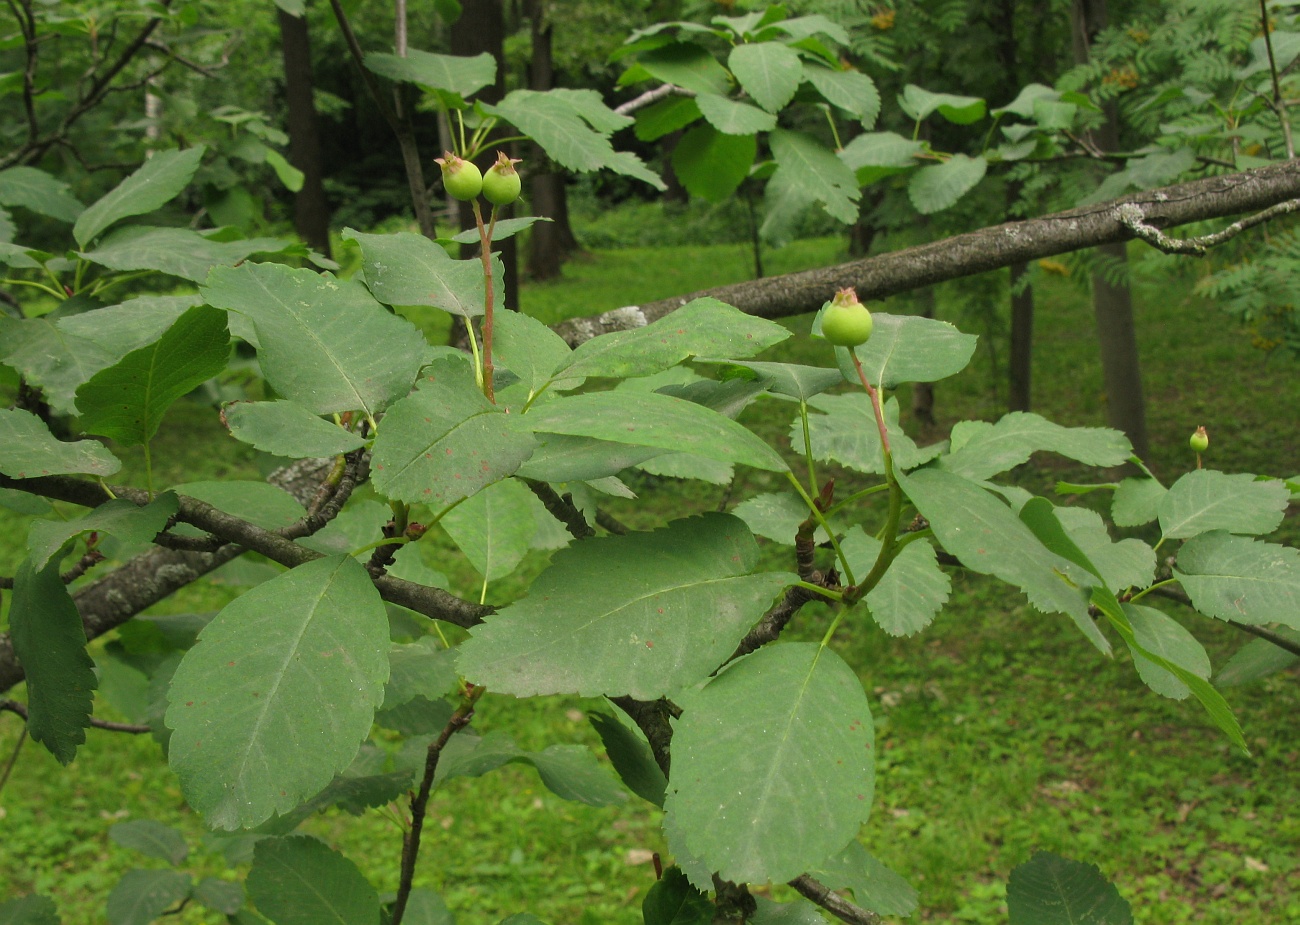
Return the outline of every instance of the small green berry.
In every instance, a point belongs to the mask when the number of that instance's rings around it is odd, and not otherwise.
[[[483,187],[483,178],[481,172],[477,166],[451,152],[445,152],[444,157],[435,159],[441,168],[444,186],[448,194],[457,200],[468,201],[478,196]]]
[[[839,291],[823,311],[821,322],[822,335],[832,344],[845,347],[856,347],[866,342],[872,334],[873,321],[869,310],[859,302],[853,289],[849,288]]]
[[[504,153],[499,151],[497,161],[489,169],[483,180],[483,195],[491,203],[497,206],[503,206],[515,201],[519,197],[521,190],[521,179],[514,166],[520,160],[507,157]]]
[[[1199,426],[1189,439],[1189,444],[1192,450],[1198,453],[1202,453],[1208,448],[1209,442],[1208,434],[1203,426]]]

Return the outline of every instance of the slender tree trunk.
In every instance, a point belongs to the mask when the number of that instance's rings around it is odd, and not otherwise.
[[[285,95],[287,110],[287,125],[290,138],[290,162],[303,173],[303,184],[295,197],[294,223],[296,231],[308,244],[328,257],[331,253],[329,234],[330,210],[323,186],[323,161],[313,94],[310,43],[306,16],[296,17],[277,9],[278,14],[285,76]]]
[[[451,53],[455,55],[472,56],[487,52],[497,60],[497,75],[495,84],[481,90],[476,97],[490,103],[500,102],[505,93],[505,65],[503,46],[505,32],[504,13],[501,0],[463,0],[461,17],[452,25],[450,32]],[[517,311],[519,307],[517,248],[512,237],[494,244],[494,250],[499,253],[505,268],[505,284],[504,307]],[[462,203],[459,210],[461,229],[476,227],[469,203]],[[495,149],[489,149],[475,162],[485,172],[496,159]],[[478,253],[478,245],[462,245],[462,258],[468,258]],[[508,217],[513,207],[498,210],[499,219]]]
[[[1008,408],[1012,411],[1031,411],[1032,353],[1032,343],[1034,316],[1034,294],[1032,285],[1019,285],[1029,271],[1028,263],[1022,262],[1011,265],[1010,269],[1011,289],[1011,304]]]
[[[1148,455],[1145,411],[1131,294],[1127,285],[1113,285],[1100,273],[1095,273],[1092,280],[1094,311],[1099,340],[1109,423],[1126,434],[1140,458]],[[1106,0],[1072,0],[1072,41],[1076,63],[1085,63],[1088,59],[1091,40],[1107,24]],[[1119,150],[1118,111],[1112,102],[1105,105],[1106,122],[1093,135],[1093,142],[1103,151]],[[1101,256],[1127,264],[1126,244],[1116,243],[1097,248]]]
[[[537,223],[532,227],[528,260],[528,275],[535,279],[549,279],[557,277],[566,258],[576,247],[576,240],[568,223],[567,197],[564,174],[550,163],[539,146],[531,145],[532,169],[531,189],[533,214],[553,219],[549,222]],[[528,11],[531,21],[532,53],[530,67],[530,88],[537,91],[550,90],[554,85],[554,69],[552,47],[553,32],[547,0],[531,0]]]

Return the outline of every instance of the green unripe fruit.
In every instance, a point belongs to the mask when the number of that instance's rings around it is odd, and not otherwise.
[[[855,347],[864,343],[870,338],[873,327],[873,321],[869,310],[858,301],[855,293],[850,289],[840,290],[823,312],[821,322],[822,334],[832,344],[845,347]]]
[[[503,152],[498,152],[498,159],[483,178],[482,193],[489,202],[497,206],[503,206],[515,201],[519,197],[521,190],[521,179],[514,166],[519,160],[508,158]]]
[[[1200,426],[1189,439],[1189,444],[1192,450],[1198,453],[1204,452],[1208,448],[1209,442],[1208,435],[1204,427]]]
[[[450,152],[445,152],[445,157],[434,159],[441,167],[444,186],[448,195],[458,200],[469,201],[478,196],[483,187],[483,178],[480,170],[476,165]]]

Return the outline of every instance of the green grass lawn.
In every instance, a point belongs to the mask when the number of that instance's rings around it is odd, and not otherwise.
[[[860,673],[876,714],[879,760],[875,810],[863,842],[921,891],[920,921],[1002,923],[1007,872],[1040,848],[1095,863],[1115,881],[1143,924],[1269,925],[1300,920],[1300,753],[1300,671],[1225,691],[1252,744],[1249,758],[1234,751],[1193,702],[1164,701],[1141,684],[1124,654],[1104,660],[1062,617],[1038,614],[1020,594],[975,575],[957,574],[950,605],[930,629],[911,639],[894,639],[862,621],[847,621],[834,645]],[[648,852],[664,850],[655,810],[634,798],[619,808],[596,810],[557,799],[525,768],[512,766],[479,779],[454,781],[433,797],[417,883],[440,891],[463,925],[493,925],[508,914],[528,910],[554,925],[640,922],[640,903],[653,878]],[[92,730],[75,763],[66,769],[29,742],[0,798],[0,898],[38,889],[55,897],[69,925],[102,921],[105,897],[122,873],[136,866],[160,866],[110,842],[106,830],[117,819],[157,818],[187,833],[194,875],[241,878],[245,867],[231,867],[190,811],[152,741]],[[1214,307],[1185,296],[1191,285],[1146,260],[1135,283],[1154,468],[1168,481],[1195,464],[1185,440],[1198,423],[1211,431],[1210,467],[1289,476],[1300,472],[1300,366],[1268,363]],[[523,290],[524,309],[549,321],[745,279],[750,268],[747,249],[725,247],[634,249],[594,253],[568,266],[564,280]],[[1034,369],[1036,410],[1065,425],[1104,425],[1105,408],[1088,296],[1071,281],[1048,276],[1039,290]],[[159,484],[259,473],[256,460],[225,434],[207,410],[184,404],[174,409],[154,449]],[[529,749],[556,742],[598,743],[582,713],[601,704],[570,699],[524,701],[489,694],[478,711],[477,728],[505,731]],[[329,814],[305,826],[354,858],[381,891],[395,889],[401,835],[388,813]],[[999,415],[998,381],[983,350],[970,370],[937,386],[937,425],[918,442],[940,439],[955,420]],[[639,478],[643,508],[619,501],[612,511],[637,526],[720,504],[722,487]],[[822,238],[767,255],[772,273],[837,261],[841,244]],[[1171,609],[1207,646],[1217,669],[1243,641],[1230,628]],[[1058,479],[1099,480],[1060,459],[1043,458],[1015,473],[1026,487],[1045,491]],[[192,588],[157,608],[160,613],[213,610],[233,593],[227,588]],[[23,517],[4,515],[0,541],[0,574],[12,574],[26,537]],[[780,443],[790,421],[789,405],[760,401],[745,420]],[[830,616],[825,607],[809,606],[790,631],[795,638],[820,638]],[[829,348],[795,337],[779,356],[830,365]],[[971,316],[958,286],[939,293],[939,315],[951,321]],[[471,571],[431,558],[462,594],[478,592]],[[16,717],[0,714],[0,763],[11,753],[19,728]],[[169,920],[179,923],[219,922],[221,918],[192,905]],[[745,472],[737,496],[769,487],[767,473]],[[764,551],[773,565],[789,567],[787,549],[769,544]],[[128,453],[124,480],[141,477],[141,459]],[[1282,530],[1291,543],[1300,539],[1294,510]],[[789,324],[806,333],[807,317]]]

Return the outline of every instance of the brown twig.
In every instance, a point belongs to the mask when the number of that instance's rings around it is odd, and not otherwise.
[[[860,907],[839,896],[826,886],[810,876],[806,874],[789,881],[789,885],[810,901],[831,913],[844,922],[854,925],[881,925],[882,919],[876,914]]]
[[[147,725],[114,722],[101,720],[91,717],[89,723],[91,727],[111,731],[133,734],[146,734],[152,731],[151,727]],[[16,701],[3,699],[0,703],[0,712],[12,712],[24,719],[28,720],[28,711],[26,706]]]
[[[565,526],[568,531],[575,539],[580,540],[595,536],[595,531],[575,504],[571,493],[560,496],[548,482],[523,477],[522,480],[554,518]]]

